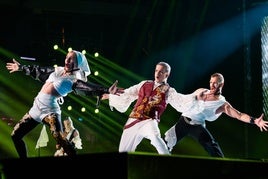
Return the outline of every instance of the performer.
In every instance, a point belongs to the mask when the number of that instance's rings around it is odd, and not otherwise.
[[[81,141],[79,130],[74,127],[72,119],[69,117],[67,117],[63,122],[63,126],[64,130],[63,135],[73,146],[76,150],[78,149],[82,149],[82,139]],[[56,149],[57,149],[54,155],[55,156],[67,156],[67,153],[64,152],[64,149],[57,144],[56,145]]]
[[[171,68],[169,64],[165,62],[160,62],[156,64],[154,74],[154,80],[145,80],[124,90],[124,93],[120,96],[111,94],[103,95],[103,99],[109,99],[109,105],[117,110],[122,113],[126,111],[132,102],[136,100],[136,103],[124,127],[119,146],[119,152],[132,152],[136,150],[136,148],[144,138],[149,139],[151,143],[155,148],[159,154],[170,154],[170,153],[163,139],[162,139],[160,131],[158,127],[158,123],[160,122],[160,118],[169,103],[176,110],[180,111],[184,108],[188,108],[187,101],[190,100],[191,96],[177,93],[175,89],[169,86],[167,80],[171,72]]]
[[[14,127],[11,136],[18,154],[22,158],[27,158],[27,149],[23,139],[25,135],[35,128],[38,124],[43,123],[49,126],[52,136],[56,141],[64,150],[68,156],[74,156],[76,152],[72,145],[62,134],[61,111],[59,103],[63,98],[73,91],[77,94],[89,96],[100,96],[105,93],[120,94],[120,89],[117,88],[117,80],[109,89],[97,84],[87,82],[87,77],[90,73],[90,69],[88,65],[86,57],[80,52],[73,50],[66,55],[64,67],[42,67],[35,65],[20,65],[14,58],[12,63],[7,63],[6,68],[12,73],[18,71],[22,71],[34,78],[44,83],[40,91],[34,100],[33,105],[30,109]]]
[[[225,157],[218,143],[211,134],[206,127],[205,121],[214,121],[219,118],[222,113],[224,113],[231,117],[239,120],[243,122],[257,125],[261,131],[267,131],[268,121],[263,121],[263,114],[256,118],[249,115],[245,113],[243,113],[232,107],[230,103],[226,101],[225,97],[222,94],[222,89],[224,85],[224,79],[223,75],[219,73],[211,74],[209,85],[210,83],[210,89],[199,88],[194,92],[190,95],[192,100],[187,104],[192,107],[183,110],[178,122],[168,130],[165,134],[165,139],[171,152],[173,148],[184,136],[188,135],[192,137],[198,141],[208,153],[210,156],[217,157]],[[180,103],[180,101],[177,102]]]

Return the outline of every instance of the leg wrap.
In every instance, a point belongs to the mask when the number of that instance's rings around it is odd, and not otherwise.
[[[64,136],[63,138],[61,124],[59,124],[59,120],[57,120],[57,116],[54,114],[50,114],[43,119],[44,123],[45,123],[50,126],[50,130],[53,137],[60,146],[64,149],[65,153],[67,153],[68,156],[72,156],[76,155],[76,151],[72,143],[68,141]]]
[[[57,116],[55,114],[51,114],[47,116],[43,119],[43,122],[47,124],[48,126],[49,124],[50,130],[52,135],[55,139],[59,137],[61,130],[60,124],[58,124]]]

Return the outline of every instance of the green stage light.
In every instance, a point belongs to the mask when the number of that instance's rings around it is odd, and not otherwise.
[[[53,47],[54,50],[57,50],[58,49],[58,45],[55,44]]]
[[[85,106],[84,108],[83,106],[81,109],[81,112],[85,112],[86,110]]]
[[[98,70],[97,72],[96,70],[94,73],[95,76],[98,76],[99,74]]]
[[[94,113],[95,111],[95,113],[99,113],[99,109],[97,109],[99,108],[95,109]]]
[[[98,57],[99,55],[98,51],[97,53],[96,51],[94,54],[94,57]]]
[[[68,106],[67,109],[69,111],[73,110],[72,109],[72,106]]]

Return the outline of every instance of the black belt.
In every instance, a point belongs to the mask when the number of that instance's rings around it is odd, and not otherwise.
[[[197,125],[201,125],[199,124],[195,124],[191,123],[192,119],[184,116],[182,116],[182,117],[186,123],[192,125],[196,126]]]
[[[193,121],[189,118],[184,116],[181,116],[184,118],[185,122],[190,123],[190,121]]]

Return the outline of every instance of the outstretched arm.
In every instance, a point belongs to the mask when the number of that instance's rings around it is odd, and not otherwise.
[[[122,93],[123,93],[123,90],[121,88],[117,88],[117,85],[118,81],[115,82],[112,86],[108,88],[98,84],[90,82],[85,82],[81,80],[77,80],[74,84],[73,86],[73,90],[78,94],[80,95],[93,96],[97,96],[101,97],[104,94],[114,94],[118,95]]]
[[[267,131],[268,129],[268,121],[263,120],[264,114],[262,114],[257,118],[251,116],[245,113],[240,112],[234,108],[227,102],[216,111],[218,112],[223,112],[227,114],[229,116],[233,118],[235,118],[246,123],[256,124],[260,129],[262,131]]]
[[[49,77],[50,73],[52,73],[54,71],[54,67],[41,67],[37,65],[22,65],[17,61],[14,59],[13,58],[13,63],[6,63],[6,67],[10,72],[11,73],[18,71],[22,71],[23,72],[27,75],[31,76],[33,78],[42,82],[45,82],[48,77]]]

